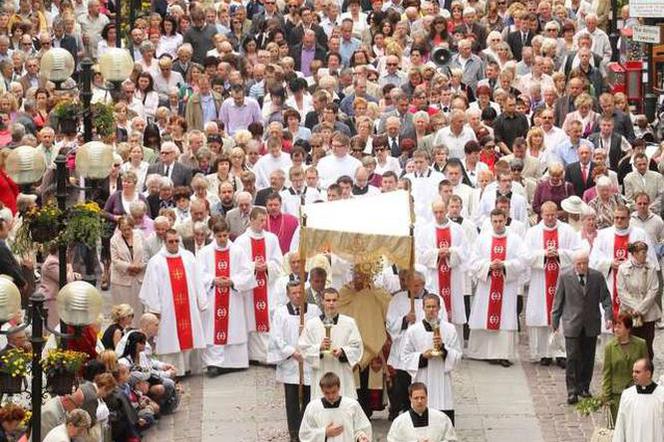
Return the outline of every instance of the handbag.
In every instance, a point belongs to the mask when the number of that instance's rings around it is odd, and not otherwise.
[[[605,413],[606,423],[606,427],[599,427],[595,428],[591,437],[590,442],[610,442],[613,440],[614,426],[613,418],[609,406],[606,404],[603,408]]]

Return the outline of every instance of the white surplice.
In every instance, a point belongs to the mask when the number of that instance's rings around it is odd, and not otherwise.
[[[451,310],[448,314],[452,323],[456,325],[467,323],[463,296],[466,292],[465,285],[465,274],[470,248],[465,236],[463,228],[457,223],[448,220],[442,225],[433,222],[420,228],[415,238],[416,252],[416,262],[426,267],[426,273],[427,289],[431,292],[442,296],[440,291],[438,274],[440,265],[439,252],[440,248],[437,242],[437,229],[449,228],[451,243],[449,247],[450,255],[447,259],[447,264],[450,268]]]
[[[274,313],[270,335],[268,349],[267,362],[270,364],[276,364],[276,381],[289,384],[299,384],[299,365],[298,361],[291,357],[297,349],[300,332],[300,315],[296,311],[292,303],[288,303],[277,308]],[[305,322],[311,319],[318,317],[321,313],[316,304],[307,304],[307,308],[304,316]],[[311,368],[309,363],[305,360],[304,365],[304,385],[310,385],[311,379]]]
[[[631,386],[622,393],[612,442],[664,442],[664,387],[658,385],[651,394],[637,393],[637,386]]]
[[[408,329],[404,336],[402,344],[402,364],[411,376],[413,382],[422,382],[427,386],[429,407],[439,410],[454,410],[453,387],[451,373],[460,361],[462,356],[462,350],[455,327],[451,324],[446,322],[439,322],[441,339],[447,352],[445,359],[441,357],[433,357],[427,360],[427,367],[420,367],[420,356],[427,350],[433,349],[433,332],[430,326],[423,321],[419,321]]]
[[[344,176],[354,177],[357,169],[363,165],[359,160],[348,154],[344,155],[343,157],[339,157],[333,154],[330,154],[320,159],[316,167],[319,173],[319,183],[322,188],[327,189],[332,184],[336,182],[339,177]]]
[[[612,303],[615,296],[613,280],[614,276],[614,272],[611,266],[614,259],[614,254],[615,238],[616,234],[621,235],[629,235],[628,243],[632,243],[636,241],[644,241],[648,246],[647,259],[650,264],[659,270],[659,266],[654,247],[645,231],[637,227],[631,226],[626,229],[618,231],[613,225],[598,231],[589,257],[589,266],[603,274],[606,278],[607,286],[611,295]],[[604,317],[604,309],[600,305],[600,309],[602,316],[602,333],[611,334],[612,330],[606,328]]]
[[[429,167],[426,172],[415,172],[406,174],[403,178],[408,178],[411,182],[411,193],[414,204],[414,210],[418,220],[423,220],[427,222],[431,220],[431,203],[440,197],[438,190],[439,183],[446,178],[443,174]]]
[[[171,254],[163,246],[158,254],[152,257],[148,262],[142,287],[138,297],[145,306],[147,312],[156,314],[160,316],[159,330],[156,339],[156,354],[161,355],[188,353],[182,351],[178,338],[177,327],[173,296],[167,258],[181,257],[187,282],[188,295],[191,329],[193,340],[193,349],[206,349],[206,340],[201,316],[201,312],[209,308],[205,289],[203,285],[200,270],[196,265],[196,260],[193,254],[181,247],[177,253]]]
[[[500,323],[500,331],[488,330],[487,321],[491,283],[490,270],[492,241],[495,235],[491,232],[486,232],[480,235],[477,240],[472,252],[469,268],[474,278],[477,282],[477,287],[469,318],[470,336],[466,356],[477,359],[512,359],[516,358],[517,324],[516,303],[517,295],[522,279],[522,275],[526,268],[522,260],[523,254],[523,246],[521,238],[508,231],[502,236],[507,236],[504,282]]]
[[[274,311],[279,304],[276,297],[275,284],[282,271],[281,265],[283,258],[277,236],[270,232],[264,230],[259,233],[248,227],[247,230],[235,240],[234,244],[245,252],[251,272],[255,273],[255,264],[252,258],[252,239],[265,239],[265,260],[267,267],[267,292],[269,317],[270,321]],[[267,361],[267,347],[270,333],[256,332],[255,306],[253,289],[245,293],[245,311],[248,333],[248,350],[250,359],[263,363]]]
[[[386,328],[392,339],[392,343],[387,363],[395,369],[405,370],[401,357],[402,340],[406,330],[416,323],[424,318],[423,301],[421,296],[413,298],[414,310],[417,321],[413,324],[406,324],[406,328],[403,328],[404,322],[404,317],[410,312],[411,306],[411,300],[408,291],[400,291],[393,295],[388,307],[386,323]],[[448,316],[442,299],[440,299],[441,308],[439,314],[440,321],[448,321]]]
[[[207,342],[207,347],[202,356],[204,365],[228,368],[248,368],[247,331],[245,305],[246,291],[253,289],[256,285],[256,281],[249,263],[249,259],[242,249],[232,244],[230,239],[225,247],[218,247],[216,240],[214,240],[202,249],[197,258],[197,264],[202,274],[202,283],[206,290],[209,308],[203,315],[203,319]],[[234,286],[229,290],[228,325],[227,342],[224,346],[214,344],[215,316],[218,312],[216,311],[214,278],[216,278],[216,250],[222,251],[229,250],[229,264],[230,278]]]
[[[341,379],[341,395],[353,398],[357,398],[353,371],[353,367],[361,360],[363,352],[363,345],[360,333],[354,319],[349,316],[338,314],[336,324],[332,325],[330,333],[331,344],[329,349],[342,348],[348,362],[341,362],[330,354],[321,355],[320,346],[325,336],[325,328],[321,317],[313,318],[307,321],[298,341],[298,345],[306,361],[312,368],[312,385],[317,386],[322,376],[328,372],[333,372]],[[320,388],[312,388],[311,395],[312,400],[322,395]]]
[[[387,442],[415,442],[423,440],[430,442],[449,442],[458,441],[455,430],[448,416],[444,413],[438,410],[432,408],[428,408],[428,426],[415,427],[411,415],[411,411],[399,415],[392,423],[389,431],[387,435]]]
[[[304,413],[299,433],[299,438],[300,442],[356,442],[360,436],[366,436],[368,440],[372,440],[372,426],[358,402],[354,399],[342,396],[337,408],[326,408],[323,403],[323,398],[314,399],[312,387],[312,399],[307,406]],[[343,426],[343,432],[339,435],[335,437],[326,437],[325,434],[326,427],[331,423]],[[315,388],[319,393],[320,397],[320,388]]]
[[[529,342],[531,357],[535,359],[559,357],[563,357],[566,355],[549,344],[551,340],[550,313],[547,309],[546,297],[545,258],[547,247],[544,240],[544,231],[550,231],[557,230],[559,275],[573,266],[574,253],[582,247],[577,234],[567,223],[557,221],[556,226],[552,228],[547,227],[542,221],[528,230],[525,240],[524,261],[530,269],[530,280],[526,308],[526,324],[529,329]],[[555,295],[555,283],[551,287]]]
[[[253,166],[252,170],[256,176],[256,188],[259,189],[270,187],[270,174],[276,170],[283,170],[286,174],[287,179],[288,177],[288,171],[292,165],[290,155],[284,152],[280,152],[280,154],[276,157],[269,153],[259,158],[255,165]]]

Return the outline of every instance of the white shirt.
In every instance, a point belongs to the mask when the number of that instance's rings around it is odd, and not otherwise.
[[[453,134],[450,126],[442,127],[436,134],[434,140],[434,145],[438,145],[443,144],[449,148],[449,158],[454,158],[465,159],[465,154],[464,150],[465,144],[469,141],[477,141],[474,131],[467,125],[464,125],[460,134],[458,135]]]

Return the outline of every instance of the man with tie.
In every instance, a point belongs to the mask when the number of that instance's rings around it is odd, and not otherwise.
[[[582,197],[584,192],[595,185],[592,175],[594,164],[591,160],[592,156],[592,149],[586,145],[580,145],[577,152],[578,153],[579,161],[570,164],[566,167],[565,174],[565,179],[573,185],[575,194],[580,197]]]
[[[533,33],[528,30],[529,24],[528,25],[529,16],[526,16],[521,19],[516,19],[516,25],[518,30],[509,33],[506,40],[516,61],[521,61],[523,48],[527,46],[531,46],[533,35]],[[534,20],[537,20],[536,15]]]
[[[170,178],[173,183],[174,187],[183,186],[187,186],[190,184],[192,177],[192,173],[191,169],[176,161],[179,155],[179,149],[175,143],[168,141],[163,143],[160,152],[160,159],[148,168],[148,174],[152,174],[155,173]]]
[[[593,371],[597,337],[600,333],[601,326],[600,303],[606,313],[605,317],[607,329],[611,328],[613,316],[611,306],[611,298],[603,275],[594,269],[589,268],[588,252],[584,249],[575,252],[573,268],[562,274],[559,279],[553,304],[552,315],[552,332],[557,333],[562,322],[567,357],[566,376],[566,381],[568,397],[567,401],[570,405],[578,402],[578,396],[586,398],[591,396],[589,389]]]

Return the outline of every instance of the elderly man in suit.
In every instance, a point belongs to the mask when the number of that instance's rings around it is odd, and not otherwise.
[[[586,145],[580,145],[577,150],[579,159],[579,161],[567,165],[565,172],[565,180],[573,185],[575,194],[580,197],[583,197],[584,192],[595,185],[592,175],[594,164],[592,161],[592,149]]]
[[[650,210],[654,213],[660,214],[661,204],[661,199],[664,192],[664,177],[658,172],[648,170],[649,160],[645,153],[638,153],[634,155],[634,166],[635,170],[627,174],[623,182],[625,197],[630,207],[634,209],[635,201],[635,195],[641,192],[647,193],[650,198],[651,204]]]
[[[178,146],[172,142],[168,141],[163,143],[160,152],[160,159],[148,168],[148,174],[152,174],[155,173],[160,175],[169,177],[173,183],[174,187],[182,186],[186,186],[191,183],[192,175],[192,170],[186,166],[176,161],[180,152]]]
[[[610,294],[604,276],[599,272],[588,267],[589,261],[588,253],[585,249],[574,253],[574,266],[560,276],[554,299],[552,314],[552,323],[553,331],[557,333],[562,322],[567,357],[566,378],[567,391],[568,395],[567,401],[570,405],[578,402],[578,396],[586,398],[591,396],[589,390],[594,366],[596,342],[601,329],[601,316],[599,307],[601,303],[605,313],[606,326],[610,329],[613,316]]]
[[[245,232],[249,224],[249,215],[253,207],[252,200],[252,196],[249,192],[242,191],[236,195],[237,206],[226,213],[225,219],[227,224],[229,227],[230,239],[233,240]]]

